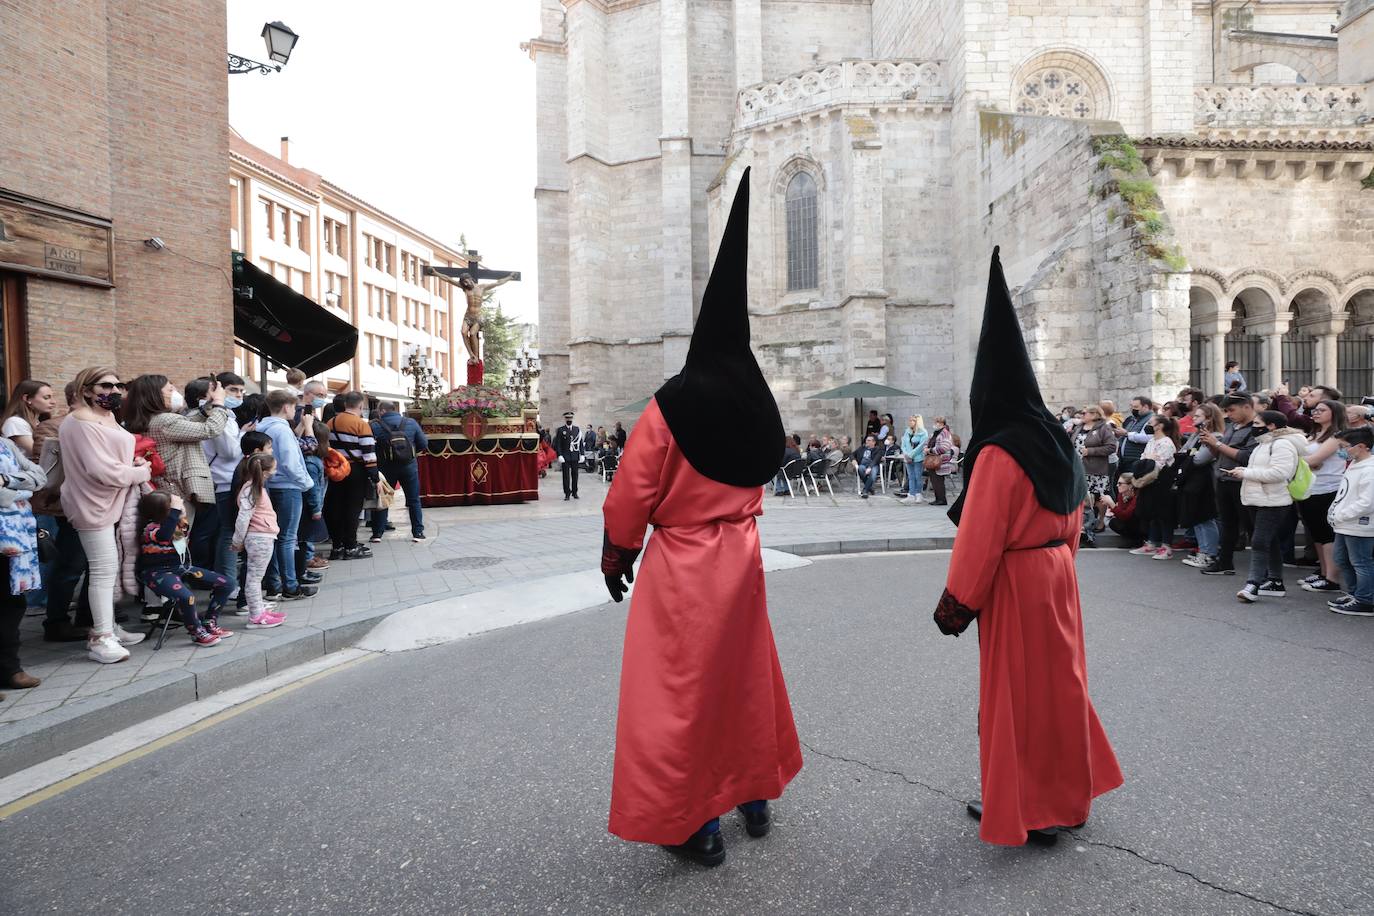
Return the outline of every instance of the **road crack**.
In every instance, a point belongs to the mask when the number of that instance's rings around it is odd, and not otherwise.
[[[1201,877],[1193,872],[1165,861],[1155,859],[1130,847],[1108,842],[1091,839],[1070,828],[1061,828],[1061,832],[1085,845],[1124,853],[1150,865],[1164,868],[1211,890],[1249,900],[1295,916],[1323,916],[1317,912],[1291,908],[1271,900],[1237,889],[1218,884]],[[814,755],[830,760],[854,765],[874,773],[895,777],[910,785],[919,787],[964,806],[968,801],[954,793],[911,776],[902,771],[880,767],[863,760],[825,752],[802,740],[801,745]]]

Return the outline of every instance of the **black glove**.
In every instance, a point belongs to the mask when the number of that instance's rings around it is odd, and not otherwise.
[[[624,548],[614,545],[610,540],[608,532],[603,531],[603,548],[601,567],[610,596],[618,604],[628,590],[628,583],[633,583],[634,579],[633,565],[641,549]]]

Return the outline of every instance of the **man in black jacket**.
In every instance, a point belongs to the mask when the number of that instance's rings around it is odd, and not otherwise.
[[[563,486],[566,500],[579,498],[577,492],[579,464],[581,457],[581,430],[573,424],[574,415],[571,410],[563,414],[564,426],[558,428],[553,438],[553,448],[561,460]]]
[[[1233,556],[1246,514],[1241,501],[1241,481],[1224,472],[1233,468],[1247,466],[1262,431],[1254,427],[1255,412],[1251,395],[1242,391],[1234,391],[1224,397],[1223,404],[1227,418],[1227,428],[1220,437],[1205,432],[1201,438],[1202,444],[1218,457],[1214,465],[1216,496],[1220,534],[1218,555],[1215,561],[1200,570],[1203,575],[1235,575]]]
[[[870,435],[865,438],[864,445],[854,451],[852,458],[859,478],[862,484],[861,498],[868,499],[873,493],[877,477],[880,472],[882,451],[876,446],[876,436]]]

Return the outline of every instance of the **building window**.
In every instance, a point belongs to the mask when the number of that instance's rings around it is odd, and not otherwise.
[[[788,291],[818,288],[818,232],[817,186],[814,178],[808,172],[801,172],[792,178],[787,187],[785,202],[787,233],[787,255]]]
[[[347,258],[349,246],[347,228],[347,224],[336,222],[334,224],[334,254],[341,258]]]
[[[272,202],[261,198],[259,200],[263,216],[266,235],[269,239],[275,239],[276,235],[275,225],[274,206]]]
[[[335,224],[332,219],[326,218],[323,221],[322,235],[323,237],[323,244],[325,252],[332,254],[336,254],[335,243]]]
[[[1054,51],[1038,56],[1020,69],[1013,87],[1015,112],[1021,114],[1083,119],[1108,118],[1111,112],[1110,93],[1105,77],[1094,62],[1079,53],[1067,51]]]
[[[277,237],[279,241],[288,246],[292,245],[291,238],[291,211],[287,208],[278,206],[276,209],[278,220],[278,228],[279,234]]]
[[[305,252],[309,252],[310,235],[309,216],[305,214],[295,214],[295,244],[298,249]]]

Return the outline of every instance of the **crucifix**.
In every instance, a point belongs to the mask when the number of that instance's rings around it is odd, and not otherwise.
[[[484,365],[480,348],[481,308],[484,299],[492,290],[512,280],[519,281],[521,277],[519,272],[491,270],[480,266],[478,252],[470,249],[466,253],[469,264],[465,267],[441,267],[427,266],[422,273],[426,276],[437,276],[460,287],[466,299],[466,310],[463,320],[461,333],[468,353],[468,385],[481,384]],[[489,278],[495,282],[481,284],[476,281]]]

